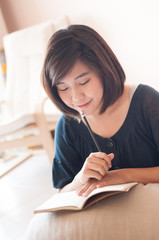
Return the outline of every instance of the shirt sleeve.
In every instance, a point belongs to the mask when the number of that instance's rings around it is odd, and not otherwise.
[[[145,121],[147,124],[147,128],[156,146],[156,148],[159,154],[159,92],[156,90],[150,87],[147,87],[147,91],[145,95],[145,99],[143,108],[144,114],[146,121]],[[158,161],[159,163],[159,158]]]
[[[55,155],[53,160],[52,173],[53,186],[59,189],[63,187],[74,179],[75,175],[79,172],[83,164],[81,158],[80,154],[78,151],[78,146],[76,146],[76,142],[70,126],[71,123],[63,116],[62,116],[59,121],[56,128],[55,133]]]

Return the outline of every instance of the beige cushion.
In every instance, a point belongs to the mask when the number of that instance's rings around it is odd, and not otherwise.
[[[111,240],[159,240],[159,184],[150,184],[144,185],[140,184],[128,192],[112,196],[102,200],[94,205],[83,211],[75,212],[66,212],[46,213],[36,214],[31,221],[26,234],[28,240],[66,240],[64,239],[73,240]]]

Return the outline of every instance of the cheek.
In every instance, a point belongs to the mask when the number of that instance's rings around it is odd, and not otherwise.
[[[97,87],[98,90],[103,97],[103,95],[104,91],[103,86],[101,82],[100,81]]]
[[[70,100],[69,95],[65,93],[63,93],[59,91],[58,90],[58,94],[62,101],[67,105],[69,104]]]
[[[95,96],[98,97],[102,97],[103,95],[103,87],[101,83],[99,82],[98,84],[98,82],[94,85],[93,85],[90,92]]]

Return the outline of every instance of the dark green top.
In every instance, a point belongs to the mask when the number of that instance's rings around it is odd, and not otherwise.
[[[114,153],[115,157],[112,161],[112,168],[109,170],[120,168],[137,168],[159,166],[159,92],[148,86],[139,84],[132,98],[127,116],[123,124],[116,134],[109,138],[104,138],[96,134],[95,135],[97,141],[102,151],[108,153]],[[79,123],[73,118],[67,118],[62,115],[58,122],[55,133],[55,154],[53,162],[53,184],[55,188],[61,188],[72,181],[75,176],[81,169],[85,160],[91,152],[98,152],[87,128],[82,121]]]

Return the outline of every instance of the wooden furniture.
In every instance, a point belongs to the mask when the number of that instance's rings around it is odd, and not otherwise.
[[[60,113],[54,105],[47,98],[40,81],[40,76],[47,43],[52,34],[57,30],[68,25],[68,18],[65,17],[56,21],[52,20],[29,27],[9,34],[4,37],[4,47],[6,59],[7,71],[6,91],[5,94],[4,120],[0,124],[0,152],[12,148],[16,148],[24,146],[28,147],[33,146],[42,145],[52,163],[54,148],[54,143],[51,131],[55,130],[56,123],[60,115]]]

